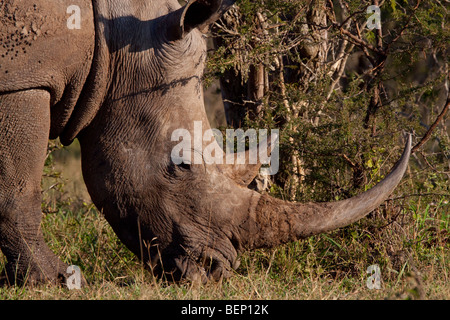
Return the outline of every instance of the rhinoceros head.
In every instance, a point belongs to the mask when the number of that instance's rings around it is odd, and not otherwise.
[[[104,214],[121,240],[156,272],[170,273],[173,279],[216,279],[229,276],[238,265],[238,251],[274,246],[349,225],[375,209],[390,195],[404,174],[409,159],[411,142],[409,137],[402,157],[389,175],[373,188],[353,198],[332,203],[292,203],[250,190],[247,186],[260,170],[262,162],[250,163],[250,153],[243,151],[243,163],[233,164],[228,159],[239,155],[221,155],[214,138],[204,139],[211,129],[204,108],[201,81],[206,55],[206,44],[202,31],[222,14],[232,3],[218,0],[198,0],[181,7],[174,1],[142,1],[140,9],[126,8],[116,3],[103,10],[98,19],[102,36],[96,36],[100,46],[103,41],[108,50],[101,51],[105,67],[106,87],[103,102],[95,118],[80,135],[84,177],[93,201]],[[208,161],[204,155],[208,146],[216,151],[215,159],[222,157],[223,161]],[[187,148],[174,152],[181,142]],[[270,143],[259,148],[273,148]]]

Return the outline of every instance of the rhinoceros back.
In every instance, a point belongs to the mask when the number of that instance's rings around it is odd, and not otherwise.
[[[56,1],[40,0],[33,1],[21,0],[5,0],[0,2],[0,93],[33,89],[38,88],[48,90],[51,96],[50,102],[52,118],[51,136],[56,137],[63,131],[73,112],[90,70],[94,49],[95,39],[93,10],[91,1],[85,0],[60,0]]]

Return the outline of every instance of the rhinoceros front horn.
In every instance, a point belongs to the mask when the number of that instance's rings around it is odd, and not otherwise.
[[[386,200],[401,180],[407,167],[411,151],[411,138],[409,134],[403,154],[388,176],[371,189],[357,196],[342,201],[323,203],[294,203],[285,201],[265,195],[252,194],[248,213],[240,224],[241,232],[241,243],[243,247],[253,249],[253,248],[270,247],[307,237],[313,235],[337,229],[348,225],[362,218],[376,208]]]

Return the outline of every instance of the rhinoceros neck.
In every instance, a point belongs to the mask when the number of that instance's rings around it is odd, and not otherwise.
[[[133,96],[159,91],[164,94],[173,88],[179,87],[194,79],[198,79],[200,75],[192,74],[186,63],[177,63],[184,58],[202,60],[204,52],[190,57],[189,47],[190,41],[185,41],[183,46],[178,46],[175,50],[165,37],[164,29],[169,12],[179,7],[177,1],[159,2],[130,1],[128,5],[118,2],[100,0],[94,2],[95,34],[95,50],[91,70],[80,99],[70,121],[61,136],[62,142],[66,144],[71,142],[77,135],[91,123],[101,108],[115,99],[127,99],[131,101]],[[161,63],[164,59],[166,64],[173,64],[166,70],[162,70]],[[176,68],[170,72],[166,71],[174,66],[176,61]],[[186,39],[200,38],[191,35]],[[195,89],[199,96],[199,90]]]

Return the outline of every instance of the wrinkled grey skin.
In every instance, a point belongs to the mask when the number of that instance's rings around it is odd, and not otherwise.
[[[389,176],[374,188],[354,198],[334,203],[290,203],[251,191],[246,187],[258,171],[260,165],[175,165],[170,158],[172,148],[179,142],[170,140],[174,129],[185,128],[193,134],[194,121],[203,121],[203,132],[210,128],[204,109],[201,80],[206,56],[206,46],[202,31],[223,13],[231,3],[214,0],[192,1],[182,9],[176,0],[143,1],[139,0],[117,1],[97,0],[31,1],[7,0],[2,2],[0,22],[0,116],[0,248],[7,258],[6,275],[9,282],[56,282],[65,280],[67,266],[52,253],[44,242],[40,226],[40,182],[48,138],[59,137],[65,145],[77,137],[81,143],[83,175],[93,202],[103,213],[123,243],[150,266],[155,273],[165,272],[173,280],[187,279],[204,281],[229,276],[238,265],[238,252],[242,250],[274,246],[345,226],[361,218],[381,204],[398,184],[407,166],[411,142],[409,137],[403,156]],[[82,19],[81,29],[68,30],[66,8],[73,4],[80,6]]]

